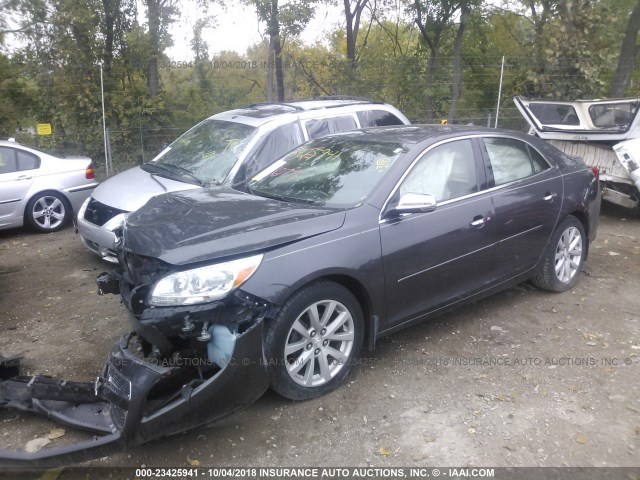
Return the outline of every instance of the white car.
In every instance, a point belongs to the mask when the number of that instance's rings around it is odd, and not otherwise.
[[[0,141],[0,229],[20,227],[26,224],[39,232],[51,232],[59,230],[65,225],[98,185],[95,179],[91,158],[85,157],[75,157],[61,158],[11,141]]]
[[[77,229],[85,246],[108,261],[117,262],[115,251],[115,230],[122,225],[127,214],[138,209],[154,196],[173,191],[193,189],[209,186],[238,184],[251,177],[295,147],[309,140],[330,134],[366,127],[401,125],[411,123],[400,111],[388,104],[362,100],[322,99],[282,103],[258,104],[217,114],[199,123],[180,137],[149,162],[121,173],[102,183],[78,212]]]

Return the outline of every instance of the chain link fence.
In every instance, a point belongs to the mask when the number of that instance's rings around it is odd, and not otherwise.
[[[110,175],[150,160],[168,144],[198,122],[213,114],[252,103],[266,101],[270,64],[249,61],[237,63],[213,61],[195,66],[189,62],[169,62],[160,72],[164,90],[156,112],[145,91],[131,101],[132,108],[123,115],[114,111],[117,95],[132,94],[114,88],[122,80],[105,71],[106,152],[110,159]],[[415,123],[426,123],[426,98],[432,96],[434,108],[431,122],[447,118],[451,100],[453,58],[445,57],[439,58],[439,69],[430,88],[426,85],[426,59],[414,55],[387,59],[363,60],[354,68],[344,62],[311,61],[305,58],[284,57],[285,92],[288,100],[326,96],[355,96],[391,103],[400,109]],[[570,91],[572,83],[581,82],[581,91],[591,91],[595,97],[609,81],[616,65],[589,65],[591,71],[599,72],[592,89],[585,88],[586,79],[575,73],[575,69],[543,66],[535,58],[505,57],[498,127],[526,131],[528,125],[512,102],[515,95],[558,98],[558,92]],[[502,57],[489,58],[462,58],[461,95],[457,110],[456,123],[493,127],[498,109],[498,93],[501,77]],[[87,116],[86,125],[70,130],[54,123],[53,136],[35,136],[35,128],[17,132],[16,138],[23,143],[67,155],[88,155],[92,157],[101,181],[106,178],[102,117],[100,109],[94,108]],[[97,105],[101,102],[99,74],[92,70],[85,80],[74,80],[79,88],[91,89],[95,93]],[[640,82],[637,73],[631,80],[628,92],[637,92]],[[74,108],[77,115],[82,106],[66,103],[62,108]],[[579,59],[583,64],[591,60]]]

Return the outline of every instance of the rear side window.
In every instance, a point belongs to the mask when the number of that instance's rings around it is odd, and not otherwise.
[[[39,157],[30,153],[6,147],[0,147],[0,174],[5,173],[9,173],[19,171],[37,169],[40,165],[40,161]]]
[[[485,138],[483,140],[489,159],[489,170],[493,177],[495,185],[497,186],[528,177],[549,168],[548,164],[540,154],[525,143],[518,140],[505,138]]]
[[[542,155],[530,146],[528,144],[527,146],[530,156],[532,163],[534,173],[538,173],[543,171],[550,167],[549,165]]]
[[[375,127],[399,125],[405,124],[396,116],[388,111],[380,110],[367,110],[356,112],[362,127]]]
[[[39,168],[40,164],[40,160],[37,156],[30,153],[21,151],[17,151],[17,158],[18,170],[30,170]]]
[[[342,132],[356,129],[357,125],[353,116],[342,116],[308,120],[305,124],[310,140],[328,135],[328,134]]]

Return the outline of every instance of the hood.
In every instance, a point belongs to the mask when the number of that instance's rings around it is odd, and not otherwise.
[[[174,265],[182,265],[259,251],[324,233],[341,227],[345,218],[345,211],[284,202],[247,194],[228,188],[215,188],[168,194],[153,198],[143,207],[129,216],[125,225],[124,244],[126,250],[136,254],[153,257]]]
[[[139,167],[135,167],[118,174],[105,181],[92,193],[92,197],[103,204],[125,211],[134,211],[143,206],[152,197],[169,192],[198,189],[202,187],[188,183],[170,179],[157,175],[152,175]]]

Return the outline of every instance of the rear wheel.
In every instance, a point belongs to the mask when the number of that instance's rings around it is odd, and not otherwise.
[[[352,366],[354,360],[359,354],[362,345],[364,329],[363,315],[359,303],[347,289],[333,282],[322,281],[310,285],[298,291],[284,305],[275,319],[268,325],[265,337],[265,351],[269,362],[272,388],[284,397],[295,400],[302,400],[317,397],[338,387]]]
[[[577,283],[587,249],[587,241],[583,225],[578,219],[569,215],[555,230],[545,252],[542,263],[536,276],[532,281],[538,287],[549,291],[560,292],[570,289]]]
[[[66,199],[60,194],[56,192],[42,192],[33,197],[28,203],[26,208],[25,215],[27,223],[35,230],[43,233],[56,231],[61,229],[66,223],[71,215],[71,209]]]

